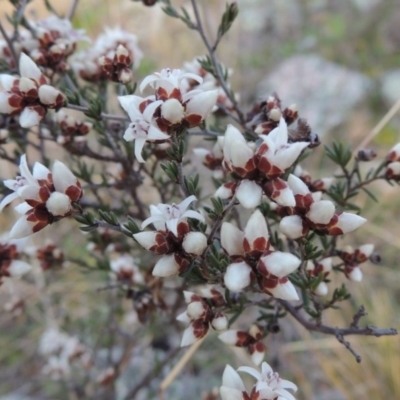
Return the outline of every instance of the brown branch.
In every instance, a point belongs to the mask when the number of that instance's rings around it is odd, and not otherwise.
[[[286,311],[290,314],[302,325],[308,330],[337,336],[338,335],[344,336],[349,335],[360,335],[380,337],[382,336],[397,335],[398,333],[395,328],[378,328],[372,325],[367,325],[366,327],[362,328],[351,326],[348,328],[342,328],[332,327],[324,325],[319,325],[312,322],[306,319],[296,308],[288,302],[284,300],[277,300],[283,306]]]
[[[6,42],[10,50],[12,57],[14,60],[16,66],[18,66],[18,58],[16,53],[12,42],[8,36],[0,20],[0,31]]]
[[[215,46],[212,46],[209,41],[205,34],[197,4],[197,0],[191,0],[192,5],[197,26],[193,26],[199,33],[208,52],[218,79],[219,83],[231,102],[233,106],[233,108],[236,112],[238,116],[238,122],[245,128],[245,119],[243,114],[239,107],[234,95],[230,89],[229,89],[225,80],[221,73],[220,67],[217,59],[215,53],[216,49]]]

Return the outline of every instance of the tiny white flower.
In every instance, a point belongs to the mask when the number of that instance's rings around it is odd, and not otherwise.
[[[155,206],[150,207],[151,212],[151,216],[142,223],[141,227],[144,228],[150,224],[162,222],[167,230],[171,231],[175,236],[178,236],[178,232],[177,229],[179,222],[184,221],[188,218],[192,218],[204,222],[204,217],[198,212],[191,210],[187,210],[188,207],[192,202],[197,200],[195,196],[191,195],[179,204],[172,203],[172,205],[164,204],[159,204]]]

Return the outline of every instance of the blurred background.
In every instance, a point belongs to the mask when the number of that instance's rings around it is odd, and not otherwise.
[[[398,0],[238,0],[239,16],[232,29],[222,41],[218,53],[220,60],[233,71],[231,84],[235,92],[240,93],[240,103],[246,112],[255,99],[277,92],[284,105],[297,104],[300,116],[308,119],[313,131],[319,134],[323,145],[330,144],[333,139],[344,140],[355,148],[400,98],[400,9]],[[334,338],[310,334],[289,320],[279,333],[268,338],[266,360],[274,366],[284,378],[294,381],[300,388],[295,398],[302,400],[400,399],[400,340],[396,337],[370,338],[348,337],[353,347],[364,359],[358,365],[351,354]],[[383,327],[399,327],[400,317],[400,197],[399,188],[378,181],[370,189],[379,197],[379,204],[361,195],[357,202],[368,222],[363,228],[343,240],[340,245],[373,243],[382,257],[381,265],[363,265],[364,279],[361,283],[348,282],[353,299],[342,308],[328,313],[326,323],[333,326],[346,326],[361,303],[370,314],[361,321]],[[137,35],[145,55],[136,77],[138,81],[148,74],[166,67],[177,68],[206,52],[199,37],[178,20],[167,17],[158,5],[151,7],[127,0],[80,0],[73,22],[75,26],[86,29],[90,37],[94,38],[106,27],[118,26]],[[37,292],[20,284],[30,311],[16,317],[4,312],[0,313],[0,400],[73,398],[67,390],[64,397],[59,397],[61,384],[44,379],[40,374],[41,362],[37,355],[37,342],[43,330],[41,314],[43,310]],[[57,317],[67,319],[71,332],[79,332],[81,336],[97,330],[107,316],[107,293],[95,291],[104,284],[105,272],[88,275],[72,267],[52,273],[51,300],[57,307]],[[221,344],[218,348],[218,363],[215,359],[216,342],[208,338],[167,392],[166,399],[199,399],[202,393],[220,385],[223,368],[226,362],[236,367],[250,363],[244,352],[232,350]],[[64,221],[62,225],[48,228],[35,240],[43,241],[50,237],[77,256],[84,251],[76,228]],[[400,113],[387,123],[370,144],[381,159],[400,139]],[[226,2],[217,0],[199,0],[208,36],[214,37]],[[332,164],[323,154],[322,145],[304,164],[308,171],[318,171],[319,177],[331,175]],[[50,15],[43,1],[35,0],[25,9],[30,18],[37,19]],[[163,350],[154,347],[134,360],[137,369],[154,361]],[[54,0],[50,4],[61,14],[70,8],[68,3]],[[0,17],[2,21],[10,8],[6,0],[0,0]],[[183,6],[191,13],[190,2],[173,0],[173,4]],[[8,227],[12,220],[0,215],[1,226]],[[0,289],[0,302],[8,296],[4,284]],[[143,335],[155,335],[144,330]]]

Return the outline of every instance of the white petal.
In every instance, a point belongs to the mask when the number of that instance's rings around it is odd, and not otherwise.
[[[217,190],[214,195],[215,198],[228,199],[232,197],[233,196],[233,192],[232,189],[224,185],[221,185]]]
[[[11,75],[5,74],[0,74],[0,83],[2,86],[4,91],[10,91],[13,86],[14,82],[19,78],[17,78]]]
[[[373,252],[375,247],[374,244],[367,244],[360,246],[358,249],[360,252],[368,258],[370,257]],[[1,211],[1,206],[0,209]]]
[[[343,212],[339,217],[336,227],[340,228],[342,230],[343,234],[353,231],[357,229],[367,221],[366,219],[355,214],[347,213],[348,212]]]
[[[250,284],[251,280],[250,278],[252,270],[244,261],[239,263],[233,263],[228,266],[224,276],[224,282],[226,287],[230,290],[234,292],[239,292]]]
[[[200,93],[194,96],[187,102],[186,107],[186,115],[194,114],[199,115],[204,119],[210,114],[212,110],[216,103],[218,95],[218,90],[211,90],[213,91],[208,91]]]
[[[238,331],[236,330],[229,330],[219,335],[218,338],[223,342],[230,345],[236,345],[236,344],[238,340]]]
[[[262,191],[261,187],[254,182],[249,180],[245,179],[240,184],[236,191],[236,196],[238,200],[243,207],[247,209],[251,209],[257,207],[261,202],[262,195]]]
[[[153,118],[154,114],[156,110],[163,102],[162,100],[157,100],[147,105],[143,113],[143,116],[146,121],[151,122]]]
[[[325,282],[321,282],[317,287],[315,291],[315,295],[316,294],[319,296],[325,296],[329,293],[329,289],[326,283]]]
[[[276,148],[278,148],[287,144],[288,140],[288,133],[286,121],[281,116],[280,120],[279,125],[268,134],[268,136],[275,144]]]
[[[23,215],[21,214],[26,214],[26,212],[33,208],[28,204],[29,203],[24,202],[14,207],[14,209],[17,213]]]
[[[148,250],[156,244],[155,238],[157,234],[157,232],[152,231],[150,232],[141,232],[133,235],[134,239],[143,247]]]
[[[243,382],[241,378],[237,372],[229,365],[227,365],[224,370],[222,378],[222,385],[226,387],[232,388],[242,392],[246,390]]]
[[[35,80],[39,82],[40,78],[41,78],[42,74],[40,70],[33,60],[30,57],[23,53],[21,53],[19,64],[20,75],[23,77],[30,78]]]
[[[295,239],[299,238],[303,236],[303,222],[300,216],[296,215],[291,215],[293,216],[287,216],[282,219],[279,226],[280,231],[284,234],[289,238],[291,239]]]
[[[22,112],[20,115],[20,119],[19,120],[21,127],[25,128],[29,128],[35,126],[39,124],[42,118],[38,113],[37,111],[29,107],[26,107]]]
[[[290,188],[286,186],[286,188],[280,190],[280,194],[276,197],[271,197],[276,203],[282,206],[289,207],[294,207],[296,204],[294,194]]]
[[[179,266],[175,261],[175,259],[173,255],[166,255],[168,256],[164,256],[160,259],[158,261],[154,267],[152,273],[154,276],[163,277],[169,277],[178,274],[179,270]]]
[[[296,176],[292,174],[290,174],[287,181],[288,185],[295,195],[297,194],[306,195],[310,193],[310,192],[307,186],[301,179]]]
[[[257,209],[251,216],[248,221],[245,228],[244,233],[245,238],[252,244],[256,239],[262,237],[268,240],[269,234],[267,224],[265,218],[262,213]]]
[[[277,166],[279,168],[283,171],[292,166],[297,159],[304,148],[308,147],[309,143],[305,142],[297,142],[289,145],[288,146],[277,151],[275,155],[271,161],[273,165]]]
[[[171,232],[177,237],[178,237],[178,233],[177,228],[179,220],[178,218],[173,218],[175,219],[167,220],[166,223],[166,228]]]
[[[134,150],[136,159],[141,163],[144,163],[145,161],[142,156],[142,150],[146,142],[146,139],[142,138],[139,138],[135,140],[135,146]],[[125,136],[126,136],[126,132],[125,131],[124,139],[127,140]]]
[[[29,222],[26,220],[26,216],[24,215],[17,220],[13,226],[9,234],[10,239],[18,239],[26,237],[32,234],[33,234],[33,228],[36,223]]]
[[[191,324],[188,328],[186,328],[183,334],[180,346],[182,347],[190,345],[194,343],[199,340],[194,334],[194,330]]]
[[[191,321],[191,320],[188,315],[186,311],[182,313],[177,316],[176,319],[177,320],[181,322],[189,324]]]
[[[260,372],[256,369],[251,367],[243,366],[244,367],[239,367],[238,370],[240,372],[244,372],[254,377],[257,381],[261,381],[262,380],[262,376]]]
[[[278,251],[275,251],[268,255],[260,258],[265,265],[269,273],[280,278],[288,275],[296,270],[301,265],[301,260],[292,254]]]
[[[16,192],[14,192],[4,197],[2,201],[0,203],[0,213],[4,208],[6,206],[16,199],[20,197],[18,193]]]
[[[192,210],[187,210],[182,214],[181,218],[187,218],[196,219],[204,223],[205,221],[205,219],[203,215],[196,211]]]
[[[326,200],[321,200],[311,204],[310,209],[306,216],[313,222],[317,224],[328,224],[332,218],[335,213],[335,206],[332,201]]]
[[[7,114],[11,114],[14,110],[18,109],[16,107],[12,107],[9,103],[9,101],[8,101],[11,95],[7,92],[0,92],[0,113]]]
[[[264,358],[265,352],[263,351],[264,352],[255,351],[251,356],[251,358],[254,364],[258,366],[259,365],[261,364]]]
[[[232,388],[225,386],[221,386],[220,389],[220,393],[222,400],[243,400],[243,395],[242,391]]]
[[[362,270],[358,267],[354,267],[350,273],[349,272],[349,277],[352,281],[357,282],[358,282],[362,281],[363,275]]]
[[[293,284],[289,281],[285,282],[287,283],[282,284],[278,284],[275,288],[271,289],[269,287],[268,291],[272,292],[273,297],[278,298],[285,300],[291,301],[292,300],[299,300],[299,298],[295,288]]]
[[[243,145],[242,141],[236,140],[238,139],[234,139],[229,142],[229,157],[228,161],[235,167],[244,168],[249,160],[254,156],[252,149],[247,146],[248,145]]]
[[[56,160],[53,165],[52,172],[53,180],[55,188],[58,191],[64,193],[67,189],[69,187],[77,184],[77,179],[68,167],[60,161]]]
[[[221,229],[221,245],[224,249],[230,256],[237,255],[244,255],[244,250],[243,245],[244,233],[232,224],[227,222],[223,222]]]
[[[151,125],[148,131],[147,139],[148,141],[163,140],[167,140],[171,139],[170,136],[164,133],[156,127],[153,125]]]
[[[35,162],[33,169],[33,174],[32,174],[35,179],[40,179],[47,180],[50,173],[50,170],[42,164],[38,162]]]
[[[48,85],[43,85],[39,87],[39,96],[41,103],[50,106],[54,105],[58,96],[63,96],[63,94],[52,86]]]
[[[179,205],[179,210],[182,216],[183,213],[188,207],[192,202],[197,201],[197,199],[193,194],[182,201]]]
[[[8,271],[11,277],[15,277],[18,278],[25,274],[26,273],[32,269],[31,265],[23,261],[19,260],[13,260],[10,265],[8,269]]]

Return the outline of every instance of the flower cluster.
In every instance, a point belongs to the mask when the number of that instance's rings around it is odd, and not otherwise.
[[[192,344],[204,337],[208,332],[210,327],[218,331],[225,330],[228,325],[228,318],[220,311],[216,311],[215,308],[225,305],[225,301],[223,297],[216,289],[205,288],[202,292],[203,297],[195,293],[187,291],[184,291],[184,295],[187,306],[187,310],[178,316],[176,320],[189,324],[189,326],[184,332],[181,343],[182,347]]]
[[[242,347],[246,348],[251,356],[252,361],[255,365],[259,365],[263,361],[266,349],[264,345],[261,340],[263,338],[264,330],[259,326],[253,323],[247,331],[239,330],[229,330],[219,335],[219,339],[223,342],[230,345],[237,347]]]
[[[145,78],[140,85],[141,92],[150,85],[154,90],[155,94],[145,98],[134,95],[122,96],[118,98],[122,107],[128,114],[132,121],[124,135],[124,139],[128,141],[135,141],[135,155],[139,162],[145,162],[141,154],[145,143],[170,140],[172,134],[197,126],[210,114],[217,100],[217,90],[193,90],[185,92],[185,83],[189,78],[202,83],[202,77],[189,73],[184,73],[180,70],[163,69],[160,73],[155,73]]]
[[[218,92],[216,107],[215,111],[219,110],[225,112],[224,110],[232,111],[233,107],[232,102],[227,95],[225,91],[221,86],[219,82],[214,75],[204,69],[200,61],[204,61],[204,59],[200,57],[201,58],[196,58],[190,62],[185,62],[183,66],[183,71],[198,75],[204,79],[200,84],[197,80],[189,79],[187,83],[192,91],[194,89],[203,91],[208,90],[217,90]],[[220,70],[223,70],[227,78],[231,76],[233,72],[231,69],[225,69],[222,65]],[[238,96],[239,95],[235,94],[235,99],[238,100]],[[227,88],[231,90],[230,86],[231,85],[227,84]]]
[[[137,44],[138,41],[136,35],[130,33],[119,28],[106,28],[105,32],[100,35],[91,47],[76,54],[71,62],[73,69],[79,74],[81,78],[90,82],[96,82],[111,79],[125,83],[132,79],[132,72],[129,68],[132,64],[134,68],[138,67],[143,56],[143,54]]]
[[[0,113],[12,115],[20,115],[19,124],[25,128],[29,128],[38,125],[45,116],[48,109],[57,109],[62,107],[66,101],[64,96],[59,90],[48,84],[47,78],[43,74],[31,58],[22,52],[19,63],[19,67],[21,78],[18,79],[11,75],[0,75],[0,81],[4,91],[0,92]]]
[[[49,328],[41,336],[39,344],[39,352],[47,361],[41,372],[54,380],[65,379],[71,374],[71,364],[75,361],[79,361],[84,368],[90,366],[90,356],[88,352],[77,337],[68,335],[56,328]]]
[[[234,262],[227,267],[224,277],[225,286],[232,291],[236,292],[242,290],[250,285],[253,276],[256,278],[261,289],[266,293],[274,297],[289,300],[298,300],[298,296],[294,287],[287,277],[291,273],[295,271],[301,264],[301,260],[292,254],[279,251],[275,251],[269,242],[269,236],[268,227],[264,217],[260,211],[256,210],[249,219],[243,233],[231,223],[224,222],[221,229],[221,244],[223,248]]]
[[[83,141],[86,141],[86,137],[93,125],[90,122],[77,120],[76,118],[62,110],[56,113],[55,119],[60,129],[60,134],[57,139],[57,142],[62,145],[67,145],[72,142],[79,143]]]
[[[367,220],[357,215],[345,212],[340,212],[336,211],[334,203],[329,200],[321,200],[321,192],[317,192],[311,193],[306,184],[299,178],[292,174],[290,174],[287,183],[295,198],[295,204],[291,207],[281,207],[277,212],[284,216],[280,223],[280,229],[288,238],[297,239],[305,236],[311,230],[327,235],[338,236],[350,232],[360,227]]]
[[[339,258],[343,261],[344,265],[344,272],[346,276],[351,280],[357,282],[361,282],[363,275],[362,271],[358,265],[368,261],[374,253],[374,244],[365,244],[355,249],[350,246],[346,246],[342,251],[339,251]]]
[[[196,200],[195,196],[190,196],[179,204],[162,204],[150,207],[151,217],[142,222],[142,229],[152,223],[158,231],[142,232],[133,235],[136,241],[146,249],[163,256],[156,264],[152,272],[154,276],[167,277],[185,272],[189,266],[193,257],[202,254],[207,245],[207,237],[201,232],[197,232],[191,231],[187,218],[197,219],[204,222],[204,217],[199,213],[195,211],[187,209],[190,204]]]
[[[80,183],[69,169],[61,161],[55,161],[51,171],[41,163],[36,162],[33,169],[33,173],[31,173],[28,167],[25,155],[22,155],[19,168],[21,174],[14,179],[4,181],[5,186],[13,191],[0,202],[0,211],[7,205],[16,199],[21,198],[24,202],[20,204],[15,208],[18,213],[22,214],[9,233],[11,238],[22,238],[37,232],[55,221],[70,215],[72,208],[72,202],[78,202],[82,196],[82,191]]]
[[[387,163],[386,170],[385,174],[388,179],[396,180],[400,180],[400,143],[398,143],[392,148],[387,157]]]
[[[25,240],[13,240],[5,239],[3,236],[0,240],[0,285],[2,282],[2,278],[5,277],[19,278],[26,273],[31,270],[31,265],[21,259],[23,249],[24,249],[26,242]]]
[[[281,206],[295,206],[294,196],[286,183],[281,177],[285,172],[296,161],[300,154],[310,143],[304,142],[289,143],[287,126],[285,120],[281,118],[278,126],[267,135],[261,135],[262,143],[256,148],[254,142],[247,142],[238,129],[229,124],[225,134],[223,146],[223,167],[237,179],[224,184],[216,191],[215,196],[225,199],[235,196],[244,208],[253,208],[260,205],[263,193]]]
[[[86,35],[84,30],[80,30],[74,29],[70,21],[65,18],[62,19],[54,15],[52,15],[47,18],[30,24],[32,29],[35,33],[36,42],[37,46],[28,52],[29,56],[39,65],[54,71],[64,71],[70,69],[67,60],[76,50],[77,44],[82,41],[90,41]]]
[[[247,373],[256,379],[256,383],[252,388],[250,392],[247,391],[241,378],[237,372],[229,365],[227,365],[224,371],[222,379],[222,385],[220,388],[220,392],[222,400],[295,400],[294,396],[286,389],[297,391],[297,386],[291,382],[280,378],[279,374],[273,371],[271,367],[265,361],[261,367],[261,372],[253,368],[247,367],[240,367],[237,371]]]

